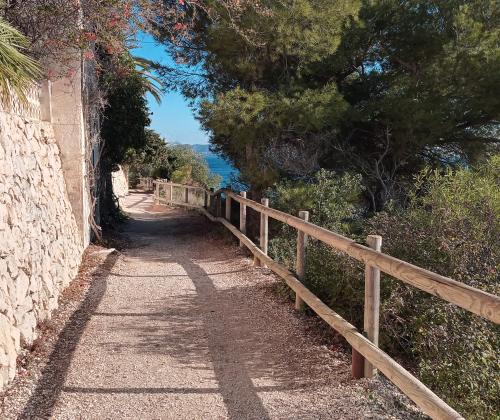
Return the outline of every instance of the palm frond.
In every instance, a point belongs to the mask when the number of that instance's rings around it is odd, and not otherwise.
[[[154,98],[158,104],[160,104],[163,92],[164,85],[161,79],[153,74],[152,71],[155,66],[154,62],[145,58],[137,56],[132,56],[135,65],[138,72],[143,80],[144,87]]]
[[[40,68],[38,64],[35,60],[24,53],[29,45],[27,38],[3,19],[0,16],[0,99],[5,102],[13,91],[19,97],[22,102],[27,102],[27,94],[33,82],[41,76]]]

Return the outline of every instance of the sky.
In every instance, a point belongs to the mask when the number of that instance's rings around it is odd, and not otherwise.
[[[182,95],[176,92],[172,92],[163,95],[162,102],[159,106],[150,94],[148,94],[148,101],[151,112],[151,127],[170,142],[174,143],[191,144],[208,144],[208,134],[202,130],[199,122],[195,119],[192,111],[189,107],[187,102]],[[131,51],[135,55],[168,65],[173,65],[173,60],[165,51],[162,46],[156,43],[152,37],[146,34],[141,34],[138,40],[138,47]]]

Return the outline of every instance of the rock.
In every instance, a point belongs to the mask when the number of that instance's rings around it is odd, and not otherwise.
[[[13,254],[9,252],[9,254],[5,260],[7,264],[7,271],[10,276],[12,279],[16,278],[19,272],[17,262]]]
[[[0,309],[0,313],[6,314],[9,310],[11,310],[12,306],[8,292],[6,287],[1,287],[3,285],[0,285]]]
[[[13,324],[17,327],[19,327],[23,322],[24,317],[26,313],[27,313],[33,309],[33,302],[30,296],[26,296],[16,307],[14,310],[13,314],[15,323]]]
[[[26,345],[30,345],[36,337],[35,330],[37,323],[33,310],[24,314],[22,321],[18,327],[20,334],[20,339],[22,343]]]
[[[37,322],[50,317],[52,311],[57,308],[57,299],[63,287],[69,284],[76,272],[83,250],[78,229],[66,189],[59,150],[51,123],[39,123],[31,117],[27,119],[5,112],[0,103],[0,389],[13,378],[16,371],[16,356],[20,348],[20,342],[31,343],[35,337]]]
[[[17,352],[19,348],[16,344],[14,329],[10,322],[4,315],[0,314],[0,377],[2,378],[2,382],[0,382],[0,390],[3,389],[3,385],[14,378],[16,369]]]
[[[25,297],[27,296],[30,285],[29,280],[29,278],[24,271],[20,270],[18,275],[15,281],[16,295],[16,304],[19,305],[23,303],[24,303]]]

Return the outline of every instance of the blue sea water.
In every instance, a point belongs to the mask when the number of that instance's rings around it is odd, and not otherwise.
[[[210,151],[208,144],[194,144],[196,145],[191,145],[192,149],[204,157],[208,165],[211,172],[218,175],[222,178],[220,185],[220,187],[224,187],[228,185],[233,185],[237,178],[239,174],[238,170],[232,166],[229,162],[222,157]]]
[[[221,157],[212,153],[208,153],[204,155],[204,156],[208,164],[210,171],[215,174],[221,176],[222,180],[220,186],[225,186],[229,185],[234,181],[238,174],[238,170],[231,165],[231,164]]]

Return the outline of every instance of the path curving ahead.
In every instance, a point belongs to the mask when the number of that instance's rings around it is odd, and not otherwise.
[[[290,304],[278,300],[269,287],[278,280],[266,270],[252,267],[251,259],[220,234],[218,227],[195,213],[183,210],[154,207],[151,195],[132,193],[122,204],[131,217],[123,229],[130,241],[130,247],[108,262],[109,274],[93,284],[80,311],[78,327],[64,340],[68,357],[48,373],[24,410],[23,418],[96,419],[321,419],[406,418],[394,405],[394,396],[389,391],[382,396],[372,382],[351,380],[349,362],[342,353],[335,353],[320,344],[317,333],[307,331],[308,321],[294,312]],[[51,392],[44,390],[43,381],[50,384]]]

